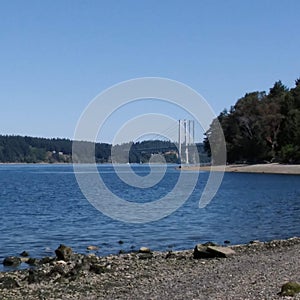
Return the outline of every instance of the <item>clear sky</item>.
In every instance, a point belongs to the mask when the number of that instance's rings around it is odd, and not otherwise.
[[[217,114],[224,108],[228,108],[247,92],[267,90],[279,79],[289,87],[293,87],[295,79],[300,78],[300,0],[254,0],[250,1],[236,0],[190,0],[186,1],[168,0],[81,1],[75,0],[30,0],[24,1],[2,0],[0,10],[0,134],[17,134],[35,136],[72,138],[77,121],[87,104],[100,92],[118,82],[138,77],[151,76],[165,77],[185,83],[201,94],[210,104]],[[109,142],[113,134],[108,128],[102,138],[104,142]],[[116,127],[122,120],[122,115],[112,119]],[[139,107],[130,106],[130,110],[140,114]]]

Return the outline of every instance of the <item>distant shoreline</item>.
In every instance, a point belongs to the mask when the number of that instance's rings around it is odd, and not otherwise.
[[[244,173],[277,174],[300,175],[300,165],[291,165],[275,163],[270,164],[257,164],[253,165],[243,164],[235,164],[223,166],[197,166],[181,165],[179,169],[186,171],[222,171],[229,172]]]
[[[176,169],[184,171],[221,171],[225,172],[246,173],[271,174],[279,174],[296,175],[300,175],[300,164],[296,165],[297,164],[286,164],[273,163],[269,164],[256,164],[252,165],[246,164],[232,164],[224,166],[210,166],[188,165],[177,165]],[[8,162],[6,163],[0,162],[0,165],[73,165],[69,162],[63,163],[64,162],[50,163],[44,162],[34,163]],[[99,163],[96,165],[111,164],[112,166],[112,163]],[[169,165],[174,165],[173,163]]]

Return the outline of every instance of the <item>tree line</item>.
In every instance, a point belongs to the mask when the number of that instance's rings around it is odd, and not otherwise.
[[[68,139],[54,138],[46,138],[11,135],[0,135],[0,163],[72,163],[72,140]],[[113,146],[106,143],[95,143],[95,159],[96,163],[108,163],[112,162],[123,163],[146,163],[150,161],[159,163],[162,159],[157,156],[158,161],[156,159],[155,153],[162,155],[167,163],[179,163],[177,145],[171,141],[155,140],[149,140],[140,142],[131,142]],[[203,144],[196,144],[201,161],[207,161],[207,155],[204,150]],[[79,142],[84,148],[87,142]]]
[[[0,135],[0,162],[5,163],[68,163],[72,162],[72,142],[70,139],[52,138],[46,138],[12,135]],[[104,143],[95,143],[95,151],[96,161],[100,163],[108,161],[110,155],[111,145]]]
[[[217,129],[217,119],[222,127],[226,142],[227,154],[227,163],[234,163],[244,162],[249,163],[275,162],[290,163],[300,163],[300,79],[296,79],[294,88],[289,89],[279,81],[275,83],[268,93],[259,91],[247,93],[232,106],[229,111],[225,109],[219,115],[212,123],[209,129],[206,133],[204,144],[206,150],[211,155],[210,143],[218,144],[220,137]]]

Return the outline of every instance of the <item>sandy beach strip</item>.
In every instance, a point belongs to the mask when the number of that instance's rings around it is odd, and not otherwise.
[[[300,165],[293,165],[273,163],[271,164],[257,164],[251,165],[243,164],[220,166],[205,166],[181,165],[180,169],[186,171],[223,171],[227,172],[248,173],[258,173],[277,174],[281,174],[300,175]]]

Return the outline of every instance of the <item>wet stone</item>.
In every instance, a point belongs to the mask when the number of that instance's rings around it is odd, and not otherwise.
[[[6,257],[3,261],[3,265],[6,266],[17,266],[21,264],[21,259],[18,257],[12,256],[8,256],[10,257]]]

